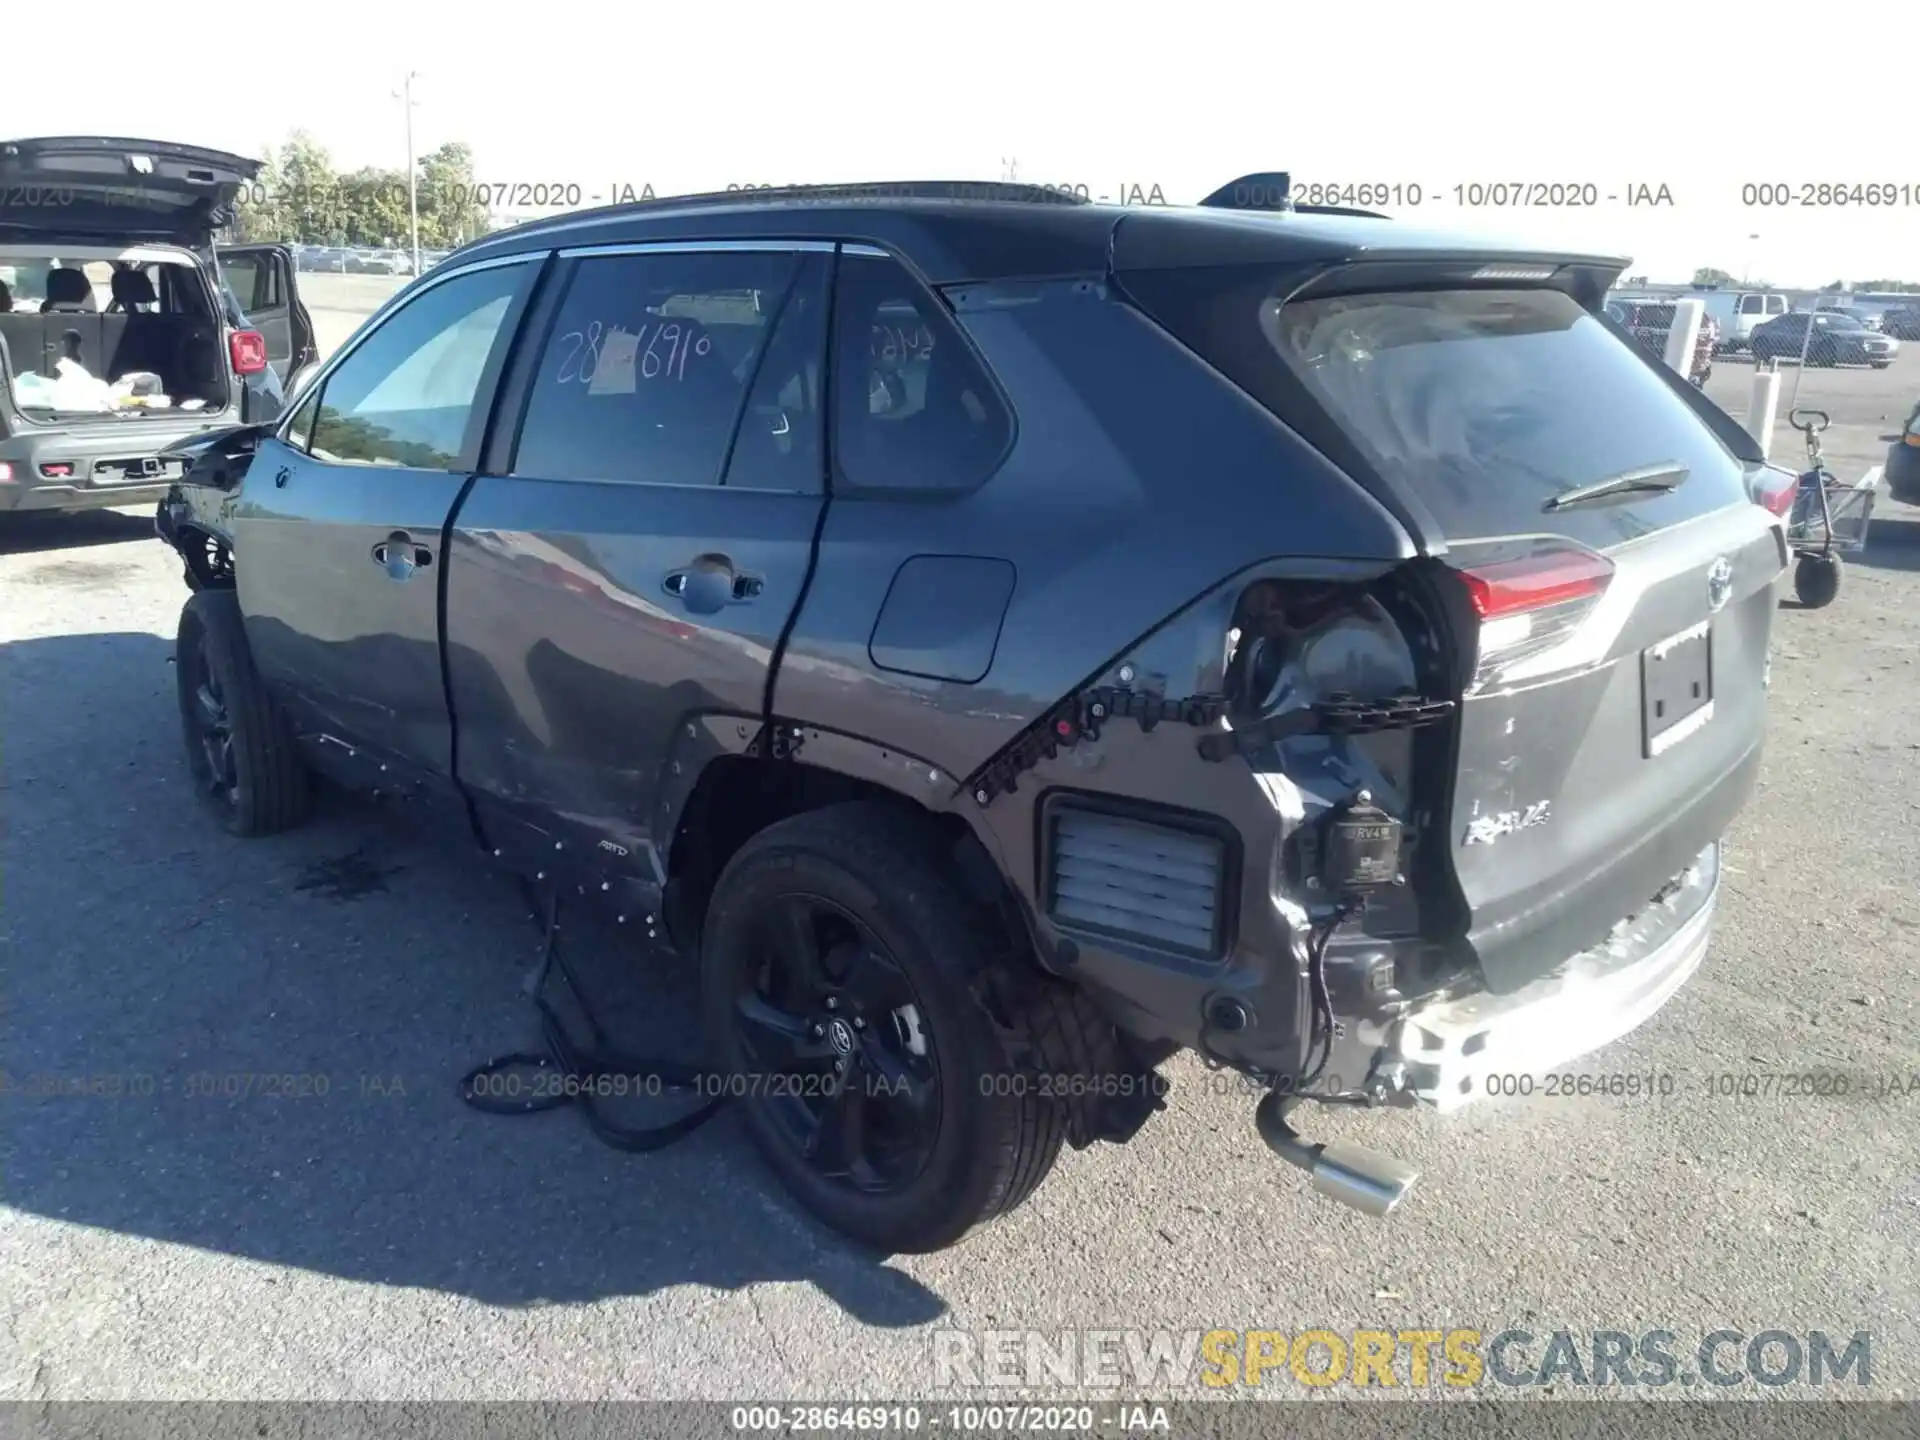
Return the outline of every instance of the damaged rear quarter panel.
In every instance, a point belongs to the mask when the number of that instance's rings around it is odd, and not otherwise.
[[[1002,465],[978,488],[967,493],[835,498],[827,512],[816,573],[779,670],[773,708],[780,717],[900,746],[958,775],[969,775],[1121,651],[1228,578],[1268,558],[1396,560],[1411,553],[1409,540],[1379,505],[1254,401],[1206,367],[1156,325],[1093,280],[964,287],[950,296],[962,326],[1006,391],[1017,421],[1017,439]],[[1014,582],[988,673],[975,684],[910,675],[874,666],[869,643],[895,577],[909,562],[926,555],[975,557],[1011,566]]]

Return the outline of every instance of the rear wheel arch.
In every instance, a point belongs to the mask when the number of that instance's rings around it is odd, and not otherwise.
[[[684,724],[678,752],[707,751],[704,761],[678,755],[668,764],[666,795],[661,803],[667,883],[665,906],[670,930],[685,949],[695,946],[708,899],[730,859],[764,829],[796,815],[856,802],[869,802],[897,816],[900,824],[951,859],[971,896],[990,915],[1009,952],[1031,960],[1032,944],[1013,885],[991,840],[964,810],[947,803],[959,780],[941,767],[863,738],[783,723],[763,731],[756,722]],[[763,737],[773,753],[761,752]]]

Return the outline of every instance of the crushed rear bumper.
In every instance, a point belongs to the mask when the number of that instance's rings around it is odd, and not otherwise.
[[[1509,1077],[1541,1077],[1610,1043],[1645,1022],[1695,973],[1705,956],[1711,936],[1721,878],[1720,844],[1709,845],[1666,893],[1620,924],[1606,940],[1518,990],[1503,994],[1483,992],[1437,1001],[1412,1011],[1398,1022],[1388,1040],[1386,1064],[1403,1069],[1401,1091],[1441,1110],[1453,1110],[1488,1093],[1491,1079],[1510,1091]]]

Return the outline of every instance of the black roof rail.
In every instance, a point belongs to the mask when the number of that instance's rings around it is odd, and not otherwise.
[[[804,184],[661,196],[626,204],[645,209],[689,208],[790,201],[924,200],[969,202],[1085,205],[1090,201],[1069,191],[1026,182],[970,180],[917,180]]]
[[[1286,172],[1257,172],[1237,178],[1199,201],[1200,207],[1275,212],[1337,215],[1388,220],[1392,217],[1369,210],[1339,206],[1300,204],[1292,199],[1290,174]]]

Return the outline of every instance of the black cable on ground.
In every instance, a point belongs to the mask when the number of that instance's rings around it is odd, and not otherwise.
[[[714,1074],[698,1066],[611,1049],[559,944],[559,897],[557,891],[546,901],[541,964],[528,989],[539,1014],[546,1050],[515,1052],[495,1057],[469,1071],[460,1082],[461,1099],[474,1108],[491,1114],[524,1115],[578,1103],[594,1135],[612,1148],[638,1153],[661,1149],[689,1134],[713,1116],[725,1099],[725,1086],[708,1083]],[[634,1126],[612,1120],[602,1110],[602,1101],[662,1097],[672,1091],[703,1097],[690,1111],[658,1125]],[[547,980],[556,970],[573,993],[590,1034],[590,1047],[577,1046],[546,996]],[[537,916],[543,909],[529,891],[530,906]],[[507,1078],[529,1072],[536,1078],[517,1082]]]

